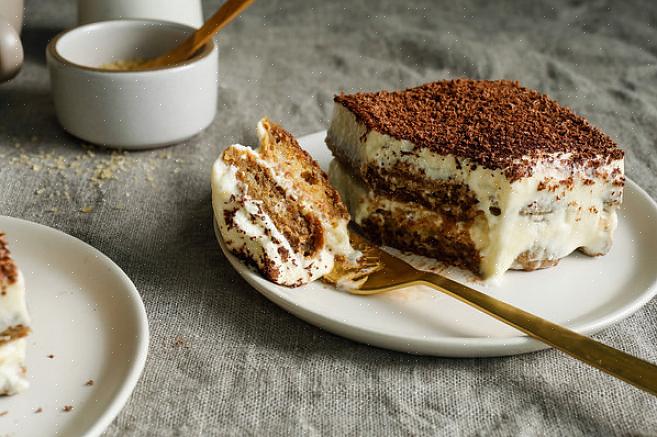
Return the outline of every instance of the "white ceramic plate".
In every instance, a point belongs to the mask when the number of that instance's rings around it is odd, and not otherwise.
[[[139,294],[131,281],[119,267],[99,251],[73,237],[45,226],[0,215],[0,230],[6,232],[12,253],[26,280],[28,305],[32,320],[32,333],[28,340],[28,373],[31,387],[21,394],[0,398],[0,412],[7,412],[0,420],[0,435],[25,436],[98,436],[113,420],[126,402],[144,367],[148,345],[148,327],[145,310]],[[74,407],[70,412],[63,412],[65,404]],[[91,387],[84,384],[89,380],[95,381]]]
[[[548,347],[452,298],[423,286],[372,296],[353,296],[317,281],[299,288],[285,288],[267,281],[227,251],[219,238],[223,250],[232,265],[252,286],[270,300],[305,321],[339,335],[371,345],[410,353],[454,357],[502,356],[536,351]],[[564,259],[554,268],[532,272],[509,271],[497,286],[478,283],[453,268],[445,273],[475,288],[545,318],[586,334],[592,334],[622,320],[635,312],[649,301],[657,290],[657,267],[653,261],[657,248],[657,204],[632,181],[628,179],[613,248],[605,257],[592,258],[576,253]],[[326,169],[332,157],[324,144],[325,131],[300,138],[301,145]]]

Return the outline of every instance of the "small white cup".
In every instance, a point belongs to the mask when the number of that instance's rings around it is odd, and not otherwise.
[[[78,0],[78,18],[79,24],[86,24],[99,21],[122,19],[149,19],[176,22],[199,28],[203,23],[202,0]]]
[[[109,71],[98,67],[107,63],[138,58],[147,59],[161,54],[178,44],[193,31],[192,27],[169,22],[146,20],[119,20],[94,23],[63,32],[49,43],[46,53],[56,114],[64,129],[83,140],[104,146],[128,149],[147,149],[180,142],[201,132],[213,121],[217,107],[218,83],[218,48],[211,41],[189,60],[184,63],[170,67],[141,71]]]
[[[11,79],[17,75],[22,65],[24,56],[23,49],[20,39],[20,35],[23,18],[23,0],[0,0],[0,82],[6,81]]]

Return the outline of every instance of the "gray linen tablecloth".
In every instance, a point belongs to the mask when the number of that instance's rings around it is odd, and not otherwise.
[[[263,114],[281,122],[299,136],[327,128],[334,92],[399,87],[450,77],[511,78],[543,91],[589,118],[626,148],[626,172],[655,198],[657,194],[657,6],[654,2],[568,1],[550,2],[260,1],[221,34],[219,114],[208,131],[184,144],[157,151],[119,154],[86,146],[61,130],[54,117],[44,56],[45,43],[58,32],[76,24],[74,0],[27,0],[26,66],[16,81],[0,85],[0,213],[51,225],[93,245],[114,259],[134,281],[146,304],[152,336],[145,371],[129,403],[108,430],[107,435],[417,435],[657,435],[657,400],[552,350],[501,359],[444,359],[406,355],[357,344],[322,331],[291,316],[251,289],[229,265],[218,249],[211,227],[209,170],[222,147],[234,142],[254,143],[254,124]],[[597,336],[601,341],[657,362],[657,304],[655,300],[628,319]],[[206,15],[215,9],[219,1],[207,1]]]

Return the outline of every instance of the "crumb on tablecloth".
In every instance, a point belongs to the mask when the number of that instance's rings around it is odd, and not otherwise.
[[[181,336],[176,336],[175,340],[174,341],[174,347],[181,348],[188,348],[187,342],[185,338]]]

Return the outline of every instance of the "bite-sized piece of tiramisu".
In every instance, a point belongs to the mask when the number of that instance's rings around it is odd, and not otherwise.
[[[356,255],[349,242],[348,229],[349,215],[337,192],[329,183],[326,175],[308,153],[303,150],[293,136],[279,126],[264,119],[259,122],[257,130],[260,146],[256,151],[241,145],[233,145],[227,148],[213,166],[212,179],[212,196],[215,218],[225,244],[236,255],[253,264],[270,280],[280,285],[298,286],[320,278],[332,270],[336,256],[350,258]]]
[[[26,378],[25,358],[26,354],[26,337],[30,331],[29,326],[30,322],[25,299],[25,287],[23,275],[11,257],[4,234],[0,232],[0,395],[10,395],[18,393],[29,387]]]
[[[509,81],[481,81],[460,79],[436,82],[403,91],[362,93],[336,96],[333,116],[326,141],[339,163],[333,164],[330,176],[348,205],[354,220],[371,236],[389,245],[465,267],[485,277],[497,277],[509,268],[529,270],[552,266],[576,249],[593,256],[609,252],[617,221],[616,212],[621,203],[624,181],[623,152],[610,138],[581,117],[542,94]]]

